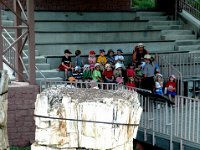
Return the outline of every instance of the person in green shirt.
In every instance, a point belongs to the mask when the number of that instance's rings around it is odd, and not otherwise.
[[[95,65],[95,70],[94,70],[92,75],[92,79],[97,82],[103,82],[103,81],[100,70],[100,65],[101,64],[97,63]]]
[[[92,74],[90,69],[90,65],[86,64],[85,64],[83,68],[84,68],[83,71],[83,80],[86,81],[91,81],[92,79]]]

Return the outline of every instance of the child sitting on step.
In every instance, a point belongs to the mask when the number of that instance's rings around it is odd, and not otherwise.
[[[69,71],[72,71],[71,59],[70,55],[71,53],[69,49],[66,49],[64,52],[64,56],[62,58],[61,63],[58,68],[58,69],[62,71],[65,71],[65,76],[66,80],[68,80],[68,76],[70,76],[72,75],[69,75]]]

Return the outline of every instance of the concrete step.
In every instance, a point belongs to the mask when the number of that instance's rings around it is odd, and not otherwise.
[[[151,11],[142,12],[138,11],[137,13],[136,11],[136,16],[162,16],[166,14],[165,12],[153,12],[155,11],[149,12]]]
[[[58,77],[64,79],[64,72],[62,71],[58,71],[55,69],[51,69],[53,70],[40,70],[45,77],[47,78],[51,78]],[[39,73],[41,72],[36,71],[36,78],[43,78],[41,74]]]
[[[7,32],[2,32],[5,37],[8,38],[9,36],[10,35],[10,36],[14,38],[15,36],[15,32],[9,32],[8,31],[9,35],[6,33]]]
[[[36,64],[37,68],[40,70],[50,70],[50,64],[46,63],[39,63],[41,64],[37,63]],[[27,69],[28,68],[28,64],[26,64]]]
[[[170,20],[170,17],[166,16],[139,16],[138,19],[140,20],[144,20],[157,21],[165,21]]]
[[[162,33],[160,34],[165,35],[188,35],[193,33],[192,30],[164,30],[160,32]]]
[[[76,44],[69,44],[65,43],[61,44],[36,44],[36,48],[39,50],[41,56],[42,55],[47,55],[52,56],[50,55],[57,56],[63,56],[63,51],[67,48],[69,48],[73,54],[71,55],[74,55],[75,50],[78,49],[82,50],[82,55],[88,55],[89,50],[93,49],[94,50],[97,52],[102,48],[106,50],[106,51],[111,48],[112,49],[115,51],[119,48],[122,48],[124,51],[124,53],[128,53],[131,54],[134,48],[138,43],[143,42],[145,46],[145,48],[149,50],[150,52],[155,51],[159,51],[163,52],[168,51],[173,51],[174,49],[174,41],[146,41],[148,42],[142,41],[131,41],[133,42],[125,43],[102,43],[94,43]],[[159,48],[158,46],[159,44]]]
[[[2,20],[2,25],[5,26],[13,26],[14,25],[14,21],[10,20]]]
[[[160,40],[161,32],[158,30],[153,30],[149,31],[144,31],[124,32],[82,32],[84,33],[77,32],[69,33],[71,32],[65,33],[61,32],[61,33],[56,32],[54,33],[46,32],[48,33],[36,33],[36,43],[41,43],[39,44],[46,43],[80,43],[99,42],[117,42],[136,41],[151,41]]]
[[[58,77],[54,77],[50,78],[44,78],[46,79],[42,78],[36,78],[36,82],[39,86],[40,84],[40,82],[44,80],[51,81],[63,81],[65,79]]]
[[[149,23],[148,24],[153,26],[156,25],[156,26],[163,25],[180,25],[180,22],[178,21],[149,21]]]
[[[194,35],[162,35],[161,38],[163,40],[183,40],[192,39],[196,39],[196,36]]]
[[[183,29],[183,25],[148,25],[147,29],[152,30],[176,30]]]
[[[52,22],[36,22],[35,27],[35,31],[62,31],[66,32],[75,31],[132,31],[143,30],[147,29],[147,21],[103,21],[97,22],[93,21],[87,22],[89,21],[79,21],[61,22],[56,21]]]
[[[35,59],[36,63],[46,63],[46,58],[43,56],[36,56]],[[28,64],[28,59],[30,58],[26,57],[23,57],[23,60],[25,64]]]
[[[177,40],[175,43],[176,46],[191,45],[200,45],[200,40]]]
[[[39,50],[35,50],[35,56],[39,56]],[[23,50],[27,56],[28,56],[28,50]],[[25,56],[25,55],[24,54],[24,56]]]
[[[200,50],[200,44],[196,45],[187,45],[181,46],[177,46],[177,49],[175,50],[182,51],[191,51]]]
[[[3,14],[1,16],[2,21],[3,20],[8,20],[8,16]]]
[[[45,12],[41,12],[37,11],[36,13],[35,11],[35,20],[61,20],[59,21],[80,20],[78,21],[82,20],[84,21],[91,20],[134,20],[136,15],[135,14],[137,13],[133,12],[98,12]],[[52,17],[49,17],[50,16]]]

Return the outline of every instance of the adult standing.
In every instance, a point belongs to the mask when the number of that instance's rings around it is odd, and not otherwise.
[[[151,59],[151,55],[147,54],[144,56],[145,64],[143,71],[143,75],[142,88],[145,89],[149,90],[153,92],[155,85],[154,79],[155,71],[155,66]]]

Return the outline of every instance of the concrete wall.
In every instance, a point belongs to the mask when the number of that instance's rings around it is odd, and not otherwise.
[[[26,83],[15,83],[11,85],[10,84],[8,91],[8,130],[9,142],[10,146],[24,146],[29,145],[31,141],[34,141],[35,127],[34,119],[33,117],[34,109],[34,105],[36,98],[36,96],[39,92],[39,87],[35,85],[29,85]]]
[[[131,1],[129,0],[35,0],[35,10],[42,10],[67,11],[115,11],[128,10],[130,9]],[[11,6],[12,6],[13,0],[7,0],[6,3]],[[23,5],[25,5],[24,1],[26,0],[23,0]]]

